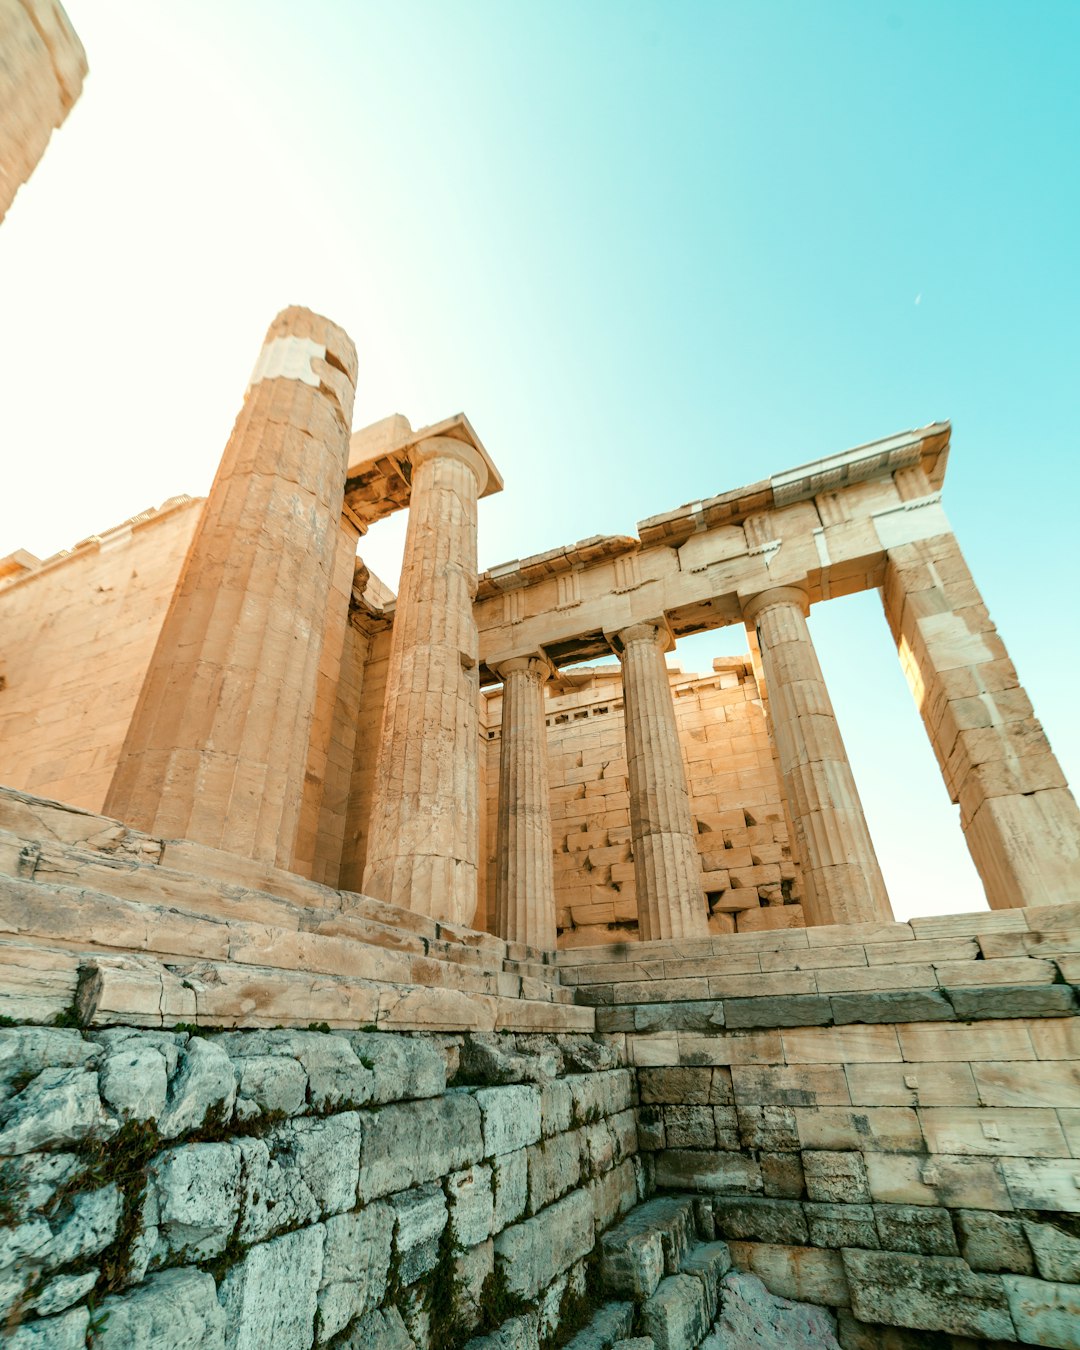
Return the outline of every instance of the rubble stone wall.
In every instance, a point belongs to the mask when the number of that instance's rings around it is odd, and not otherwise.
[[[744,657],[719,660],[713,673],[698,676],[671,669],[670,680],[702,866],[703,903],[709,904],[709,930],[717,934],[803,924],[798,869],[790,845],[781,784],[775,769],[771,741],[751,662]],[[586,945],[637,938],[637,914],[621,680],[618,666],[570,672],[573,679],[547,689],[548,744],[559,946]],[[501,713],[501,690],[492,690],[487,697],[486,728],[488,801],[486,927],[493,924]]]

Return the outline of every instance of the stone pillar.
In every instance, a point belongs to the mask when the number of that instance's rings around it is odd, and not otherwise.
[[[505,939],[548,950],[556,948],[556,918],[544,687],[552,671],[547,661],[535,656],[506,661],[495,669],[504,682],[502,712],[496,867],[496,933]]]
[[[892,912],[851,769],[806,620],[809,605],[806,593],[797,587],[779,587],[754,596],[742,605],[746,622],[755,626],[767,686],[772,726],[802,865],[807,923],[814,925],[892,920]]]
[[[469,923],[476,909],[479,853],[479,695],[478,634],[472,609],[477,587],[477,501],[487,482],[488,468],[484,458],[468,444],[445,436],[418,441],[411,449],[413,472],[406,542],[393,625],[381,744],[376,768],[363,889],[370,896],[452,922]]]
[[[104,808],[126,824],[169,838],[185,838],[280,866],[290,866],[298,826],[327,608],[339,538],[356,370],[356,350],[343,330],[304,309],[289,308],[272,323],[159,635]]]
[[[888,549],[883,596],[885,611],[908,679],[952,801],[959,804],[965,839],[992,909],[1075,902],[1080,895],[1080,812],[1003,643],[989,615],[953,534],[946,534]]]
[[[708,919],[701,878],[701,865],[689,803],[689,795],[664,652],[674,645],[664,620],[636,624],[615,635],[614,643],[622,664],[631,821],[640,938],[644,941],[708,937]]]

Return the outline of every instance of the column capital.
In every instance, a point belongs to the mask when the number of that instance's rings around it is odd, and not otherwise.
[[[554,676],[556,672],[550,661],[539,652],[525,656],[510,658],[490,667],[494,674],[505,682],[508,676],[514,673],[523,672],[543,683]]]
[[[410,447],[409,456],[414,466],[439,458],[447,458],[459,461],[472,470],[477,482],[477,492],[481,496],[488,484],[489,468],[486,459],[473,446],[455,438],[444,436],[426,438],[418,441]]]
[[[810,605],[808,593],[800,586],[780,586],[760,592],[742,601],[742,612],[745,623],[752,624],[756,618],[763,610],[778,605],[785,605],[798,608],[805,618],[808,614]]]
[[[608,633],[606,635],[615,653],[621,657],[625,648],[631,643],[644,641],[656,646],[663,652],[672,651],[675,646],[675,641],[664,615],[655,618],[636,622],[620,630]]]

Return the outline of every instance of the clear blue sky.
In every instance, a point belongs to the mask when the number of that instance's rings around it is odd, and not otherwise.
[[[1075,716],[1078,422],[1080,3],[954,3],[417,3],[68,0],[92,66],[84,95],[0,230],[5,460],[15,462],[15,487],[2,505],[0,553],[21,545],[43,555],[179,491],[205,492],[269,319],[287,303],[306,303],[345,325],[361,351],[357,426],[397,410],[419,425],[464,408],[505,475],[507,491],[482,506],[481,563],[487,565],[597,533],[630,533],[640,518],[890,433],[945,417],[955,424],[945,507],[1067,772],[1080,779],[1080,720]],[[816,607],[811,619],[899,914],[974,908],[980,900],[955,821],[900,673],[876,595]],[[745,643],[731,631],[679,646],[688,669]],[[395,525],[371,542],[371,564],[393,585]]]

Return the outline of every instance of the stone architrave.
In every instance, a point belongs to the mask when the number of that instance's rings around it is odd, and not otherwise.
[[[664,619],[632,625],[615,635],[613,641],[622,663],[631,824],[640,940],[708,937],[708,921],[686,776],[664,653],[674,645]]]
[[[901,660],[952,801],[959,804],[962,830],[992,909],[1070,903],[1080,897],[1080,811],[964,559],[954,534],[947,533],[888,549],[882,598]]]
[[[104,807],[125,824],[170,838],[183,838],[288,868],[297,834],[327,610],[339,540],[357,360],[352,342],[337,325],[300,307],[281,312],[270,328],[166,615]]]
[[[552,951],[556,945],[556,915],[544,687],[552,672],[549,663],[541,657],[525,657],[501,663],[495,671],[504,681],[503,689],[496,866],[496,933],[505,939]]]
[[[471,445],[445,435],[419,440],[409,449],[413,467],[406,541],[392,634],[381,744],[376,768],[363,889],[370,896],[452,922],[470,922],[476,909],[479,866],[479,692],[478,637],[473,607],[477,586],[477,500],[488,482],[488,461]]]
[[[807,624],[808,596],[801,588],[789,586],[764,591],[742,603],[745,621],[755,627],[767,686],[772,727],[802,865],[806,917],[812,925],[890,920],[893,914],[841,734]]]

